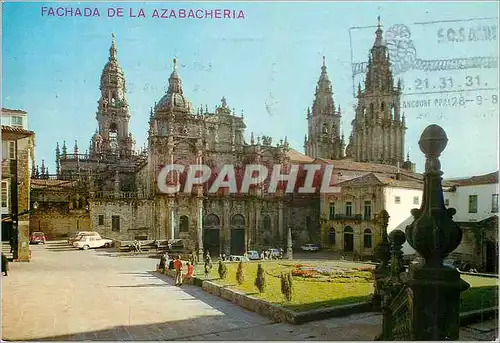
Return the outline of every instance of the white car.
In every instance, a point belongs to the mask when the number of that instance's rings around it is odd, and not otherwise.
[[[79,240],[81,236],[86,235],[90,236],[93,235],[98,236],[100,235],[96,232],[92,231],[80,231],[75,234],[75,235],[68,238],[68,244],[73,245],[73,243],[77,240]]]
[[[306,244],[302,246],[301,245],[301,250],[306,251],[316,252],[320,250],[319,246],[315,244]]]
[[[104,239],[102,238],[98,235],[82,235],[78,240],[74,241],[73,246],[76,248],[80,249],[87,250],[90,248],[111,247],[113,243],[113,241],[109,239]]]

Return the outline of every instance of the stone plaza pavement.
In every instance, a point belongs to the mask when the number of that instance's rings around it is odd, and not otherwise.
[[[319,321],[296,326],[282,323],[274,323],[267,318],[248,311],[224,300],[206,293],[194,286],[174,287],[170,279],[151,271],[156,267],[157,260],[140,257],[118,257],[113,252],[102,250],[80,251],[70,248],[63,240],[32,247],[33,259],[31,263],[11,263],[9,276],[2,278],[2,339],[7,341],[48,340],[66,341],[71,340],[98,340],[102,341],[131,340],[338,340],[372,340],[381,328],[381,316],[373,312]],[[491,332],[483,322],[483,329],[464,328],[464,340],[494,339]],[[489,331],[489,337],[478,333]]]

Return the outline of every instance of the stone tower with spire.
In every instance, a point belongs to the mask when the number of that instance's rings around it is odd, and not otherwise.
[[[321,68],[321,74],[316,87],[315,96],[312,108],[312,112],[309,107],[307,111],[308,129],[308,134],[305,138],[304,146],[306,155],[315,158],[336,159],[340,159],[344,157],[344,140],[340,133],[340,126],[341,114],[340,105],[336,110],[333,98],[332,86],[328,76],[325,61],[325,57],[323,57],[323,64]]]
[[[126,98],[126,85],[123,71],[117,60],[117,52],[114,33],[109,51],[109,59],[103,70],[100,81],[100,87],[101,95],[98,104],[98,110],[96,113],[96,117],[98,124],[98,129],[92,138],[90,155],[101,154],[115,154],[121,156],[127,156],[132,154],[134,142],[129,131],[129,123],[130,117],[128,105]]]
[[[380,23],[380,17],[378,17],[378,23],[374,45],[370,51],[368,65],[363,89],[358,85],[356,114],[352,124],[352,132],[347,150],[348,157],[360,162],[378,163],[394,165],[402,165],[405,154],[405,134],[406,128],[404,115],[400,111],[400,100],[401,92],[400,81],[395,87],[387,47],[383,38],[383,33]]]

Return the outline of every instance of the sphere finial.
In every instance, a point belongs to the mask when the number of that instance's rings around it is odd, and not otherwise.
[[[420,138],[419,142],[419,146],[422,152],[427,155],[439,156],[444,149],[446,148],[448,140],[447,136],[444,130],[438,125],[433,124],[428,126],[423,132]]]

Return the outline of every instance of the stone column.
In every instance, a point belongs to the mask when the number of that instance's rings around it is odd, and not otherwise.
[[[203,198],[199,198],[198,201],[198,212],[197,229],[198,251],[198,259],[199,263],[203,263],[203,253],[204,255],[203,246]]]
[[[293,258],[292,239],[292,237],[291,228],[288,228],[287,241],[287,258],[290,260],[294,259]]]
[[[230,205],[228,200],[224,200],[223,207],[224,205],[224,216],[223,229],[222,227],[224,234],[223,233],[224,245],[224,251],[223,251],[226,255],[230,255],[231,245],[230,247],[231,239],[231,221],[230,223],[231,218],[230,209]]]
[[[448,139],[443,129],[437,125],[430,125],[424,130],[419,141],[420,148],[426,157],[422,205],[420,209],[415,209],[411,211],[414,221],[405,229],[408,242],[425,260],[424,264],[412,270],[410,277],[407,283],[413,292],[413,320],[411,340],[429,340],[433,341],[458,340],[459,336],[459,320],[460,294],[471,286],[462,280],[457,270],[443,265],[443,260],[458,247],[462,238],[462,230],[452,219],[456,209],[445,207],[441,180],[442,173],[439,158],[441,153],[446,147]]]
[[[282,198],[279,199],[278,208],[278,229],[280,240],[283,241],[283,203]]]
[[[174,239],[175,237],[175,216],[174,203],[174,199],[170,198],[168,200],[168,207],[170,218],[169,237],[169,239]]]

